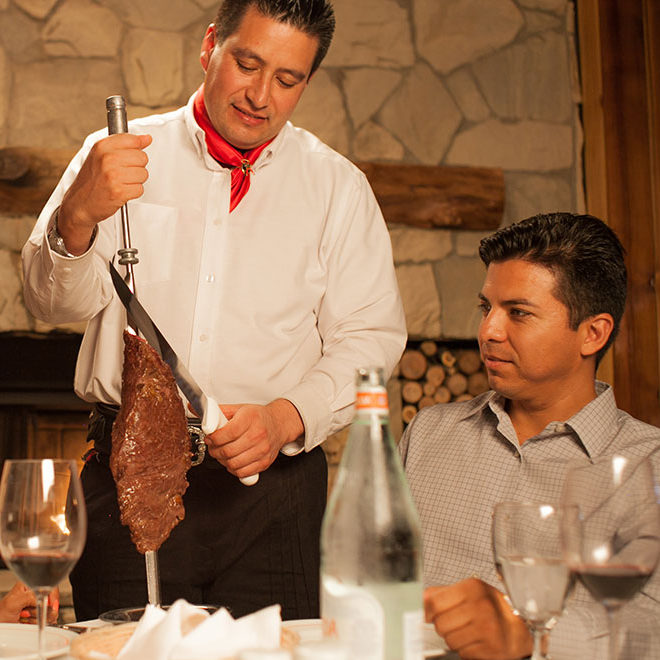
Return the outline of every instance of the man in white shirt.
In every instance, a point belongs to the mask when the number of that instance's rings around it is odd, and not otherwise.
[[[406,333],[386,228],[371,189],[359,169],[308,133],[287,122],[309,80],[327,51],[335,24],[328,0],[224,0],[202,43],[201,58],[206,80],[184,109],[131,122],[128,134],[105,137],[102,130],[88,137],[47,203],[23,252],[26,305],[36,316],[52,323],[89,320],[76,368],[75,389],[82,398],[96,404],[89,431],[96,449],[83,472],[90,521],[87,548],[72,576],[77,616],[86,618],[116,607],[143,605],[147,597],[143,563],[117,519],[115,488],[106,465],[112,421],[121,397],[122,331],[126,324],[125,312],[112,287],[107,266],[123,243],[118,209],[129,200],[132,245],[140,250],[135,268],[136,294],[206,393],[219,402],[230,423],[207,438],[210,457],[188,473],[190,485],[185,497],[186,516],[159,551],[164,603],[177,598],[229,605],[239,615],[273,602],[282,603],[285,619],[318,616],[318,536],[325,499],[326,466],[319,443],[351,421],[356,366],[382,364],[390,373],[401,355]],[[235,478],[261,474],[258,485],[247,489]]]

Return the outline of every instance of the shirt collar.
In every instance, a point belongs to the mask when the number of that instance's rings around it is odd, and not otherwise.
[[[222,166],[217,163],[210,155],[207,150],[204,131],[198,124],[194,117],[193,108],[193,104],[196,93],[195,91],[189,99],[184,109],[184,119],[186,127],[194,146],[198,152],[199,156],[215,169],[222,169]],[[260,155],[252,169],[256,170],[269,162],[279,151],[287,133],[292,129],[291,123],[287,122],[270,144],[264,150]]]
[[[616,435],[618,428],[618,413],[615,398],[611,386],[601,381],[595,381],[596,397],[579,411],[567,420],[557,420],[550,423],[539,436],[560,433],[574,433],[582,444],[590,457],[601,455]],[[484,414],[488,411],[496,416],[500,423],[506,423],[511,424],[506,408],[506,398],[491,390],[477,397],[468,403],[461,419],[465,419],[473,415]]]
[[[564,422],[577,434],[591,457],[602,454],[617,434],[618,430],[618,413],[614,394],[610,385],[597,380],[595,384],[596,392],[596,397],[568,420]]]

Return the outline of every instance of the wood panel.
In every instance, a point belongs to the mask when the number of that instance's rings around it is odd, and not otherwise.
[[[603,105],[603,85],[600,52],[600,24],[598,8],[598,1],[583,1],[578,6],[578,29],[581,72],[582,116],[585,134],[584,148],[585,180],[585,193],[588,212],[606,221],[608,217],[607,202],[607,178],[605,144],[605,121]],[[613,349],[604,356],[598,371],[598,378],[614,385],[614,370]]]
[[[656,0],[645,0],[644,7],[644,36],[647,71],[647,89],[649,113],[649,132],[651,148],[650,154],[651,164],[651,190],[654,225],[655,271],[654,277],[656,304],[656,328],[660,335],[660,3]],[[660,353],[659,355],[658,371],[660,372]]]
[[[626,249],[629,280],[627,310],[613,352],[613,370],[615,393],[620,407],[643,420],[660,426],[660,354],[658,342],[657,231],[660,226],[657,210],[657,116],[657,59],[658,11],[656,0],[579,0],[578,8],[581,67],[584,101],[585,163],[588,210],[607,221],[616,231]]]

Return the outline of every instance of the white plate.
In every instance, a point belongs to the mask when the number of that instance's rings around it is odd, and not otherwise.
[[[36,625],[26,624],[20,624],[0,623],[0,658],[15,660],[37,660],[38,633]],[[54,658],[67,652],[71,640],[78,635],[73,632],[48,626],[45,630],[45,658]]]
[[[298,633],[301,642],[317,641],[323,638],[321,622],[321,619],[304,619],[300,620],[284,621],[281,625],[287,629]],[[445,655],[447,651],[447,647],[443,639],[437,635],[432,624],[425,623],[423,633],[424,648],[423,655],[426,658],[435,657]]]

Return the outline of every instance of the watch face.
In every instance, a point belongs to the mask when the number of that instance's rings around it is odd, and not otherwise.
[[[55,216],[50,222],[47,231],[47,239],[51,250],[62,256],[72,258],[76,258],[76,256],[68,251],[63,238],[59,235],[57,227],[57,217]],[[96,238],[98,231],[98,225],[95,225],[92,232],[87,250],[91,248]]]
[[[62,256],[71,257],[75,256],[67,251],[64,241],[60,235],[58,234],[55,222],[49,227],[47,234],[48,242],[51,249],[58,254]]]

